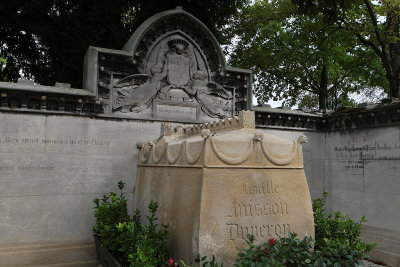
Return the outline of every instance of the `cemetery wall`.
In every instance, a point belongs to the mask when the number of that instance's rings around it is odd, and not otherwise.
[[[326,134],[326,169],[325,173],[326,187],[331,194],[330,198],[332,198],[329,208],[343,211],[355,217],[367,216],[368,221],[368,225],[387,229],[400,232],[400,155],[400,128],[397,126],[387,126],[377,128],[361,129],[350,131],[331,132]]]
[[[1,179],[0,196],[0,244],[23,242],[59,242],[92,240],[91,229],[94,223],[92,200],[111,191],[117,192],[117,181],[126,181],[125,194],[130,200],[132,206],[134,181],[138,155],[137,142],[158,137],[160,132],[160,122],[128,121],[69,116],[0,113],[0,175]]]
[[[78,241],[91,240],[92,234],[91,229],[94,223],[92,200],[109,192],[118,190],[116,185],[119,180],[126,181],[125,194],[132,201],[136,174],[138,154],[137,142],[159,138],[161,122],[153,121],[121,120],[106,118],[92,118],[79,116],[27,114],[21,113],[0,113],[0,169],[2,184],[0,191],[0,207],[1,211],[0,224],[1,244],[21,242],[53,241]],[[274,135],[293,140],[304,134],[308,137],[308,143],[303,145],[305,169],[312,196],[320,196],[324,188],[323,179],[323,151],[313,152],[323,147],[324,135],[318,132],[279,130],[264,130]]]
[[[337,210],[343,211],[351,217],[357,219],[364,215],[368,221],[364,226],[363,238],[370,242],[377,242],[378,246],[372,256],[391,266],[400,266],[400,158],[400,127],[396,125],[378,127],[332,132],[326,133],[325,185],[329,195],[328,207],[330,211]]]
[[[0,224],[1,246],[13,243],[50,242],[85,242],[93,240],[91,229],[94,223],[92,199],[117,190],[117,181],[122,180],[126,182],[125,194],[130,200],[130,209],[132,210],[137,161],[139,152],[136,145],[138,141],[144,141],[159,138],[161,122],[64,115],[34,114],[3,112],[0,116],[0,170],[2,182],[0,189]],[[395,253],[399,249],[400,193],[399,182],[400,128],[394,124],[378,127],[326,132],[305,129],[258,127],[258,129],[277,136],[295,141],[301,135],[307,135],[308,143],[303,145],[305,170],[312,198],[321,196],[324,189],[329,192],[328,207],[329,211],[340,210],[357,219],[364,215],[368,218],[365,238],[379,242],[379,249]]]
[[[265,129],[268,133],[294,140],[302,134],[307,135],[309,143],[303,145],[303,149],[305,170],[312,198],[320,197],[325,189],[329,194],[327,201],[328,212],[341,211],[357,221],[364,215],[368,221],[364,224],[363,239],[368,242],[375,242],[379,244],[372,254],[372,257],[391,266],[398,266],[400,262],[400,166],[400,127],[395,124],[390,125],[386,124],[373,127],[363,127],[352,129],[322,132],[294,130],[289,128],[283,129]]]

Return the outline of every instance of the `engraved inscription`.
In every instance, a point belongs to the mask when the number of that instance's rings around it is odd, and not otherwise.
[[[374,144],[376,145],[350,146],[335,146],[334,151],[336,160],[346,169],[364,169],[364,162],[367,160],[373,161],[378,160],[400,160],[399,152],[400,152],[400,144]]]
[[[27,137],[20,138],[4,135],[0,137],[1,150],[11,148],[16,151],[16,155],[18,155],[19,151],[24,151],[28,147],[56,147],[89,148],[106,149],[111,145],[111,141],[107,140],[92,138],[44,138],[27,136]],[[0,159],[0,173],[9,174],[17,172],[33,172],[37,173],[44,172],[51,172],[56,170],[55,164],[49,164],[47,158],[37,157],[35,162],[24,162],[16,159],[12,160],[7,156]]]
[[[155,111],[156,113],[156,117],[169,118],[177,118],[191,120],[196,120],[197,118],[197,108],[195,107],[182,106],[168,105],[157,104],[156,107]]]
[[[251,203],[251,202],[232,200],[232,206],[231,213],[226,217],[243,217],[260,216],[264,216],[283,215],[288,214],[288,207],[287,203],[283,202],[263,203]]]
[[[228,240],[236,242],[242,242],[247,239],[249,234],[255,237],[262,237],[283,236],[288,234],[290,230],[290,226],[287,220],[287,216],[290,208],[287,202],[283,201],[277,196],[278,192],[278,184],[271,179],[267,179],[262,182],[253,184],[245,182],[238,189],[239,195],[231,200],[231,204],[228,215],[226,217],[226,230]]]
[[[242,194],[254,195],[261,194],[265,194],[278,193],[277,187],[279,186],[275,184],[274,185],[272,180],[267,180],[265,183],[261,184],[253,185],[243,184],[242,189]]]
[[[236,223],[228,223],[227,226],[228,226],[229,240],[233,241],[242,239],[243,240],[247,240],[249,234],[255,237],[265,237],[278,236],[287,235],[290,231],[290,225],[286,223],[280,224],[273,224],[251,225],[240,225]]]
[[[21,138],[21,139],[8,136],[4,136],[6,137],[0,137],[0,143],[4,143],[33,144],[60,145],[75,145],[96,146],[109,146],[111,142],[111,141],[107,140],[89,139],[55,139],[33,138]]]

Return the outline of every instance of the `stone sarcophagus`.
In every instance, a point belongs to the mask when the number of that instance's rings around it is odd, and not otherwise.
[[[313,216],[310,195],[303,167],[302,145],[306,140],[305,135],[293,142],[256,130],[254,122],[254,113],[250,111],[242,111],[238,117],[186,128],[173,127],[168,124],[163,124],[159,140],[138,144],[141,150],[140,154],[138,174],[135,190],[135,207],[144,210],[151,199],[158,201],[160,205],[159,216],[162,224],[168,224],[171,232],[170,247],[175,257],[187,260],[193,259],[197,253],[210,256],[214,254],[219,261],[223,261],[225,266],[232,266],[240,247],[244,247],[248,234],[254,235],[258,243],[294,232],[301,238],[307,235],[314,235]]]

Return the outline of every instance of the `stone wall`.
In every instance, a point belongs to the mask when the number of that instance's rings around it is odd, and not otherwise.
[[[92,240],[91,229],[94,223],[92,199],[116,190],[117,181],[122,180],[126,182],[125,194],[133,200],[138,152],[136,142],[159,138],[161,122],[154,121],[124,120],[112,118],[50,114],[37,114],[14,111],[0,113],[0,175],[2,183],[0,190],[0,232],[1,238],[0,245],[8,245],[12,243],[61,242],[83,242]],[[365,236],[366,240],[379,242],[378,251],[385,251],[384,258],[399,251],[400,245],[399,225],[400,217],[399,159],[400,145],[400,128],[396,125],[386,125],[348,130],[325,132],[312,129],[283,127],[275,128],[258,125],[258,129],[286,139],[295,140],[301,135],[308,136],[308,143],[303,145],[305,170],[312,198],[320,196],[325,188],[329,193],[328,205],[329,211],[340,210],[345,212],[351,217],[357,219],[364,215],[368,220]]]
[[[379,247],[372,253],[372,257],[391,266],[396,266],[400,265],[400,156],[400,129],[398,125],[389,125],[385,124],[374,127],[367,127],[350,130],[340,130],[328,132],[295,129],[281,127],[281,129],[265,129],[268,133],[294,140],[299,136],[303,134],[308,137],[308,143],[303,145],[305,170],[312,198],[318,197],[322,195],[323,190],[327,190],[329,194],[327,204],[328,212],[341,211],[357,221],[364,215],[368,221],[365,225],[363,233],[363,239],[368,242],[377,242]]]
[[[366,216],[368,220],[368,225],[387,229],[400,232],[400,128],[396,125],[376,128],[348,131],[334,132],[326,134],[326,169],[325,173],[326,187],[331,194],[330,209],[336,209],[341,210],[355,217]]]
[[[52,241],[74,241],[91,240],[91,229],[94,223],[92,199],[117,189],[117,181],[122,180],[126,182],[125,193],[132,200],[138,156],[137,142],[160,137],[160,122],[156,122],[68,116],[15,113],[0,113],[1,122],[0,129],[0,171],[2,182],[0,193],[1,224],[0,233],[2,237],[0,244],[23,242]],[[264,130],[274,135],[293,140],[304,134],[308,137],[309,142],[303,145],[305,169],[313,197],[321,195],[324,186],[322,178],[323,172],[322,156],[325,152],[313,153],[324,146],[324,138],[320,132],[280,130]]]
[[[160,132],[160,122],[148,122],[95,119],[85,117],[0,113],[0,175],[1,179],[0,196],[0,244],[23,242],[60,242],[92,240],[91,229],[94,222],[92,200],[111,191],[118,191],[117,183],[120,179],[126,182],[125,193],[132,200],[138,154],[137,141],[158,137]]]
[[[329,210],[341,210],[353,218],[359,219],[364,214],[368,221],[364,230],[363,236],[365,240],[378,242],[378,246],[372,256],[391,266],[400,266],[400,158],[400,129],[398,125],[369,128],[326,133],[325,187],[329,193]]]

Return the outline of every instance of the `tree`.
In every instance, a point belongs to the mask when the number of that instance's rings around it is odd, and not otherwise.
[[[0,58],[2,58],[0,72],[0,79],[6,81],[14,81],[22,75],[39,83],[51,85],[55,82],[67,82],[78,88],[82,86],[83,58],[88,47],[93,46],[120,49],[139,25],[145,20],[156,13],[179,6],[197,16],[214,32],[222,43],[227,42],[229,31],[220,29],[247,0],[209,0],[205,1],[195,0],[173,0],[169,1],[143,0],[98,0],[94,1],[86,0],[71,0],[67,1],[55,0],[38,0],[34,1],[20,0],[7,1],[3,0],[0,3]]]
[[[231,57],[231,63],[241,67],[252,68],[256,76],[255,94],[260,103],[273,99],[283,99],[291,105],[297,104],[301,107],[319,108],[323,110],[327,108],[335,109],[340,105],[352,104],[348,94],[358,91],[367,86],[381,86],[381,80],[371,79],[369,73],[372,69],[378,73],[382,71],[371,56],[371,52],[360,48],[355,37],[348,32],[324,22],[324,18],[321,14],[311,18],[298,13],[296,7],[288,0],[275,0],[273,1],[258,1],[242,10],[240,18],[236,22],[235,27],[238,41]]]
[[[379,59],[384,70],[388,86],[385,88],[391,97],[400,98],[400,1],[394,0],[381,0],[377,1],[365,0],[353,0],[349,1],[339,0],[292,0],[303,13],[313,16],[318,13],[323,14],[326,20],[335,23],[337,27],[351,32],[358,40],[360,44],[366,49],[372,50]]]

